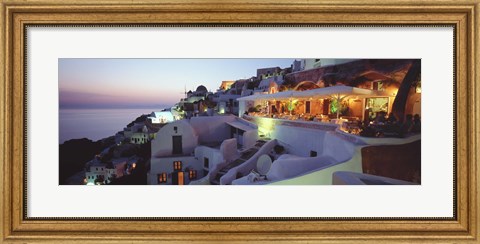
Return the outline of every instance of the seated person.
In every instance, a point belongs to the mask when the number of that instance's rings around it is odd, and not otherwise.
[[[394,113],[390,113],[387,120],[387,123],[391,124],[395,124],[397,121],[396,117],[392,114]]]
[[[378,112],[374,120],[374,124],[382,124],[386,122],[385,113],[386,112]]]

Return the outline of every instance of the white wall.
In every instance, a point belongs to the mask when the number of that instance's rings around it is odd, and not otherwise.
[[[167,124],[158,131],[155,138],[151,144],[152,157],[162,157],[171,155],[173,149],[172,136],[182,136],[182,144],[183,154],[190,154],[194,152],[194,148],[198,145],[198,137],[196,132],[192,126],[188,122],[188,120],[180,120]],[[175,133],[174,127],[177,127],[177,131]]]
[[[310,151],[316,151],[318,156],[323,154],[323,143],[326,131],[321,130],[289,126],[280,125],[276,125],[275,130],[271,132],[271,136],[279,141],[279,144],[285,147],[289,154],[292,154],[300,156],[309,157],[310,155]]]
[[[328,132],[325,136],[323,150],[323,155],[332,157],[338,162],[342,162],[351,159],[355,151],[355,145],[344,139],[335,134],[337,132]]]
[[[258,158],[262,155],[267,154],[271,151],[278,142],[274,139],[267,142],[255,153],[252,157],[241,164],[229,170],[225,175],[220,178],[220,184],[223,185],[231,184],[236,178],[238,173],[239,174],[246,176],[251,170],[256,168]]]
[[[90,171],[85,172],[85,177],[87,181],[87,185],[89,183],[95,184],[95,181],[99,175],[103,176],[104,180],[107,180],[107,182],[110,182],[109,178],[113,177],[113,176],[116,172],[115,173],[115,169],[109,169],[104,166],[91,166],[90,169]]]
[[[255,145],[255,144],[258,139],[258,130],[256,129],[253,130],[245,131],[242,138],[243,138],[243,147],[245,148],[249,148]]]
[[[248,109],[247,105],[247,101],[243,100],[238,101],[239,103],[239,115],[240,117],[243,116],[243,115]]]
[[[240,117],[235,119],[237,120],[237,121],[248,126],[252,128],[251,130],[245,131],[242,137],[242,140],[244,141],[241,142],[244,148],[249,148],[255,145],[255,144],[258,139],[258,125],[254,123]]]
[[[157,175],[163,173],[171,174],[174,170],[173,163],[175,161],[182,161],[182,170],[184,170],[188,167],[191,169],[197,170],[197,179],[203,177],[202,172],[203,172],[201,168],[200,163],[192,156],[189,157],[173,157],[155,158],[151,158],[151,167],[149,172],[147,175],[147,183],[153,185],[158,185],[158,180]],[[162,183],[162,185],[168,185],[172,184],[172,178],[173,177],[169,176],[166,183]],[[185,179],[186,184],[189,182],[188,177],[188,172],[184,173]]]
[[[301,62],[302,62],[301,65],[301,69],[304,70],[308,70],[314,68],[315,60],[316,59],[302,59]]]
[[[333,173],[339,171],[345,171],[362,173],[361,147],[356,147],[354,155],[351,159],[345,162],[333,165],[334,166],[328,165],[318,170],[312,172],[308,172],[298,177],[283,180],[271,183],[275,185],[331,185],[333,181]]]
[[[133,133],[133,134],[130,139],[130,142],[134,144],[143,144],[147,142],[150,138],[148,133],[144,133],[136,132],[138,133]]]
[[[311,129],[277,125],[274,133],[280,145],[282,145],[286,148],[288,153],[294,155],[288,155],[281,157],[275,161],[267,176],[268,180],[277,181],[284,180],[301,175],[305,174],[312,171],[335,167],[334,165],[351,160],[356,152],[355,150],[357,146],[340,137],[333,131],[324,131],[316,129]],[[354,167],[347,167],[343,169],[355,170],[361,170],[361,158],[357,162],[353,163]],[[322,177],[331,179],[331,171],[326,171],[327,173],[322,173]],[[317,157],[310,157],[310,151],[317,151]],[[298,179],[298,182],[302,182],[302,179]]]
[[[293,155],[288,154],[284,154],[274,161],[271,168],[267,174],[267,179],[271,181],[276,181],[283,180],[299,176],[311,171],[316,170],[327,167],[333,165],[337,162],[332,158],[327,156],[313,157],[301,157]]]
[[[153,112],[148,119],[150,119],[152,123],[168,123],[174,121],[174,117],[172,112],[170,111],[162,111],[158,112]]]
[[[225,122],[231,122],[235,120],[235,116],[231,115],[226,116],[212,116],[198,117],[194,117],[189,120],[191,125],[197,133],[198,137],[198,143],[203,143],[220,142],[230,137],[230,130],[229,125]]]
[[[279,181],[278,184],[313,184],[332,184],[332,173],[339,170],[345,170],[355,172],[362,172],[361,149],[362,146],[354,144],[338,136],[332,131],[324,133],[321,143],[323,146],[322,153],[318,153],[318,157],[304,158],[292,155],[282,156],[275,161],[267,175],[268,180]]]
[[[200,163],[203,171],[204,163],[204,158],[208,158],[209,162],[209,164],[208,171],[209,171],[216,165],[220,163],[224,160],[222,155],[219,149],[212,148],[204,146],[200,146],[195,149],[195,158],[197,158],[199,162],[199,165]]]
[[[233,139],[228,139],[223,141],[220,147],[220,152],[224,161],[228,162],[227,163],[231,162],[240,156],[239,155],[237,148],[237,142],[235,138],[231,138]]]
[[[151,123],[155,124],[160,123],[160,122],[159,118],[153,117],[147,117],[148,121],[149,119]]]

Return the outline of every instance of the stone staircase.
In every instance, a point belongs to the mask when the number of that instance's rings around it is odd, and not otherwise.
[[[254,146],[252,148],[248,149],[241,154],[239,158],[233,161],[224,167],[217,173],[215,177],[210,183],[213,185],[219,185],[220,183],[220,178],[224,175],[231,169],[240,165],[252,157],[267,141],[263,140],[258,140]]]

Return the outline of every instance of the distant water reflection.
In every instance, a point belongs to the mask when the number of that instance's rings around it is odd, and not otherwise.
[[[124,127],[139,116],[143,114],[148,114],[154,111],[159,111],[159,108],[145,108],[141,109],[59,109],[59,144],[71,139],[86,138],[95,141],[113,135],[117,132],[123,130]]]

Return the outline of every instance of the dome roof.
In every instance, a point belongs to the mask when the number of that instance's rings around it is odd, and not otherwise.
[[[196,92],[208,92],[207,88],[205,86],[201,85],[197,87]]]

